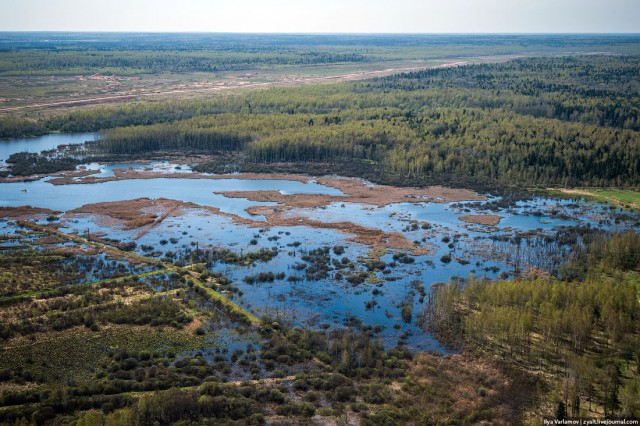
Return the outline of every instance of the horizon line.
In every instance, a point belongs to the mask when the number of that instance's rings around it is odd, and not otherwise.
[[[0,30],[0,34],[23,33],[53,33],[76,34],[202,34],[238,35],[247,34],[282,35],[469,35],[565,35],[635,35],[640,36],[640,32],[283,32],[259,31],[255,32],[239,31],[193,31],[153,30],[149,31],[127,30]]]

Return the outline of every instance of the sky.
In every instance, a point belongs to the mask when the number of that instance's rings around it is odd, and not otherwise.
[[[293,33],[640,33],[640,0],[100,0],[0,0],[0,31],[124,31],[147,32],[240,32]]]

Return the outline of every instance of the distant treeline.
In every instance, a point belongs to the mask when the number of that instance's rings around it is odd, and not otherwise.
[[[5,52],[0,52],[0,74],[9,75],[45,75],[53,73],[69,75],[102,73],[110,74],[131,75],[147,73],[176,72],[209,72],[235,70],[250,70],[255,68],[288,65],[315,65],[322,64],[367,62],[380,57],[357,52],[337,51],[326,49],[318,50],[288,49],[284,48],[255,50],[249,48],[237,50],[220,51],[216,50],[192,51],[175,50],[171,51],[145,50],[130,50],[116,51],[91,50],[80,52],[73,50],[68,51],[28,50]]]
[[[127,155],[170,150],[225,151],[240,154],[245,165],[291,162],[348,164],[351,170],[359,164],[375,172],[381,181],[421,183],[448,182],[486,184],[631,186],[640,184],[640,136],[638,120],[640,100],[640,57],[602,56],[543,58],[511,61],[507,63],[432,70],[389,77],[363,82],[291,88],[279,88],[211,99],[162,103],[139,103],[111,108],[81,111],[37,121],[13,118],[0,120],[0,136],[56,131],[95,131],[103,128],[103,142],[97,144],[98,154]]]
[[[2,33],[0,37],[0,75],[64,75],[106,73],[129,74],[175,72],[212,72],[230,70],[249,70],[261,67],[300,65],[313,65],[398,60],[423,60],[490,55],[557,54],[568,51],[589,53],[593,51],[626,54],[637,52],[640,47],[640,37],[633,35],[340,35],[189,34],[19,33]]]
[[[74,50],[81,51],[90,48],[105,51],[140,50],[223,50],[230,51],[248,48],[258,51],[267,51],[282,47],[295,48],[315,48],[328,46],[352,49],[357,46],[378,47],[429,46],[442,49],[448,49],[458,46],[480,49],[493,46],[515,49],[526,47],[565,49],[572,48],[574,52],[583,51],[590,52],[611,49],[618,51],[632,48],[640,42],[640,36],[632,34],[536,34],[525,35],[507,34],[474,34],[470,35],[458,34],[284,34],[244,33],[135,33],[39,32],[1,32],[0,37],[0,51],[31,50]]]

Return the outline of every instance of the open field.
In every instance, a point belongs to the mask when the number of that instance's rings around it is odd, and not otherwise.
[[[563,195],[583,197],[588,199],[605,202],[621,208],[638,211],[640,211],[640,192],[637,190],[631,190],[596,188],[562,188],[558,189],[554,188],[550,188],[547,190],[551,193],[558,193]]]
[[[465,65],[472,62],[468,60],[433,60],[427,61],[388,63],[375,63],[357,67],[350,65],[336,65],[314,68],[289,67],[276,70],[256,71],[242,74],[232,73],[204,73],[145,75],[134,77],[121,77],[113,75],[29,77],[0,77],[0,114],[19,114],[30,115],[32,110],[42,114],[58,114],[71,111],[78,107],[87,108],[125,102],[133,102],[143,100],[185,100],[235,92],[239,90],[260,89],[276,86],[291,86],[361,80],[412,71]],[[507,60],[511,57],[499,58],[473,58],[474,62],[499,61]]]

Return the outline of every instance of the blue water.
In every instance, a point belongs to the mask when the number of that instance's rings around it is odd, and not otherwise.
[[[0,140],[0,163],[5,162],[13,153],[23,152],[38,153],[46,150],[50,150],[56,148],[60,145],[80,144],[89,141],[93,141],[97,139],[98,133],[77,133],[75,134],[52,134],[34,138],[30,138],[6,140]]]
[[[245,199],[231,199],[215,192],[234,191],[256,191],[275,190],[293,194],[300,193],[312,193],[332,195],[342,195],[339,190],[314,183],[307,183],[279,180],[201,179],[164,178],[123,180],[86,184],[62,185],[51,185],[46,178],[35,182],[4,183],[0,184],[0,206],[20,206],[29,205],[33,207],[46,208],[63,212],[75,209],[87,204],[128,200],[140,198],[166,198],[195,203],[199,205],[217,207],[224,212],[238,215],[245,218],[260,219],[247,213],[245,208],[258,205],[269,206],[275,203],[249,201]]]
[[[336,278],[334,269],[326,279],[306,279],[293,283],[286,280],[291,275],[305,276],[304,271],[295,271],[292,265],[306,263],[300,258],[304,253],[319,247],[341,245],[345,247],[345,253],[338,256],[331,254],[332,259],[350,258],[357,265],[353,271],[340,271],[344,275],[363,270],[369,247],[349,241],[350,234],[327,229],[316,229],[303,226],[285,227],[251,227],[234,223],[231,218],[218,216],[199,208],[188,209],[180,217],[169,217],[151,232],[138,236],[140,230],[125,230],[91,226],[91,217],[73,220],[65,225],[67,229],[81,231],[85,228],[109,233],[119,239],[136,241],[139,246],[146,245],[162,252],[187,253],[197,244],[201,250],[209,248],[227,248],[237,253],[275,248],[279,254],[268,262],[246,266],[215,263],[210,270],[223,273],[243,294],[228,294],[232,299],[258,316],[267,315],[315,329],[325,324],[331,327],[342,327],[346,319],[353,316],[367,325],[379,325],[384,328],[379,334],[386,346],[395,346],[400,335],[408,331],[413,334],[407,341],[408,346],[417,350],[434,349],[444,351],[437,341],[422,330],[415,320],[425,305],[419,294],[412,290],[411,282],[418,280],[427,292],[434,283],[448,281],[454,277],[466,277],[473,274],[479,277],[497,278],[501,273],[511,277],[515,262],[536,262],[534,266],[547,270],[553,267],[553,257],[562,259],[566,249],[544,242],[544,236],[553,235],[557,226],[596,223],[582,213],[586,210],[598,217],[610,217],[611,211],[598,205],[581,204],[581,209],[575,209],[569,201],[539,198],[524,206],[498,212],[504,220],[495,228],[469,224],[458,219],[463,214],[487,214],[484,210],[470,209],[466,211],[453,204],[405,203],[379,207],[349,203],[335,203],[325,208],[296,209],[291,213],[326,221],[349,221],[373,228],[402,233],[407,238],[433,250],[430,254],[415,256],[412,264],[396,263],[387,275],[379,271],[371,275],[376,279],[355,286]],[[538,237],[523,242],[519,260],[514,245],[508,241],[496,242],[489,239],[493,235],[509,235],[533,230]],[[285,279],[271,283],[246,284],[243,277],[261,272],[285,273]],[[401,319],[401,303],[407,299],[413,304],[414,322],[406,325]],[[543,208],[570,215],[570,220],[531,214]],[[409,230],[408,226],[416,219],[420,224],[429,223],[432,228]],[[393,250],[380,258],[388,264],[393,262]],[[453,256],[450,263],[442,262],[441,257],[446,254]],[[376,300],[376,306],[367,309],[366,303]],[[450,248],[445,236],[455,245]],[[381,294],[373,295],[374,288]],[[631,225],[621,224],[620,229]],[[544,253],[541,259],[536,253]],[[226,200],[233,203],[239,200]]]
[[[91,215],[62,215],[61,225],[65,232],[101,232],[123,241],[135,241],[141,254],[141,246],[152,246],[154,251],[188,254],[196,243],[200,249],[227,248],[237,253],[275,248],[279,254],[268,262],[245,266],[216,263],[210,268],[228,277],[244,294],[228,294],[232,299],[258,316],[267,315],[310,328],[343,326],[351,315],[367,325],[384,327],[378,335],[387,347],[394,346],[403,332],[413,333],[406,341],[409,347],[418,350],[444,350],[432,336],[422,330],[415,320],[425,305],[410,283],[417,279],[428,293],[432,284],[472,274],[480,277],[497,278],[501,273],[511,277],[515,260],[515,246],[508,241],[494,242],[490,236],[532,231],[537,236],[522,244],[521,263],[533,259],[538,267],[549,269],[553,267],[554,257],[562,259],[567,249],[545,243],[544,236],[553,235],[559,226],[576,225],[600,226],[599,221],[612,222],[612,211],[600,205],[539,198],[496,213],[503,218],[495,228],[469,224],[458,219],[462,214],[489,214],[486,210],[446,203],[402,203],[381,207],[351,203],[334,203],[326,207],[294,210],[290,213],[328,222],[348,221],[365,226],[403,234],[408,240],[433,250],[430,254],[415,256],[412,264],[397,263],[387,274],[377,271],[370,276],[374,278],[356,286],[337,278],[333,269],[326,279],[304,279],[293,283],[285,279],[291,275],[304,276],[304,271],[295,271],[293,265],[301,263],[304,252],[325,246],[343,245],[346,253],[338,256],[331,252],[332,259],[350,258],[355,264],[354,271],[339,271],[345,275],[363,270],[370,247],[350,241],[351,234],[328,229],[316,229],[303,226],[283,227],[253,227],[234,223],[231,218],[220,216],[198,207],[186,209],[181,216],[167,218],[151,232],[143,233],[144,229],[127,230],[121,227],[101,224]],[[90,203],[146,197],[165,197],[216,207],[226,212],[253,218],[244,209],[253,205],[270,205],[242,199],[230,199],[213,192],[239,190],[275,190],[292,193],[316,193],[341,194],[337,190],[316,184],[277,180],[261,181],[159,178],[118,181],[90,184],[54,186],[44,180],[30,183],[0,184],[0,203],[6,205],[28,204],[65,211]],[[246,284],[243,277],[261,272],[285,273],[286,278],[272,283]],[[413,304],[413,321],[408,325],[401,319],[401,303],[408,300]],[[394,251],[390,252],[380,258],[388,264],[392,263]],[[606,228],[623,229],[635,226],[627,222]],[[441,257],[446,254],[453,256],[450,263],[441,262]],[[552,217],[553,210],[567,218]],[[414,221],[419,224],[418,230],[409,228]],[[368,310],[367,303],[374,300],[377,304]],[[429,224],[431,228],[423,229],[421,224]]]
[[[588,226],[619,230],[637,228],[637,215],[628,222],[615,223],[614,211],[602,205],[566,200],[536,198],[496,212],[484,209],[478,203],[400,203],[381,207],[351,203],[333,203],[325,207],[292,209],[289,215],[306,217],[326,222],[348,222],[389,232],[401,233],[417,247],[430,248],[429,254],[412,257],[415,263],[405,264],[398,262],[384,273],[380,271],[373,272],[367,281],[355,286],[336,276],[337,270],[332,268],[326,279],[277,280],[273,283],[247,284],[243,277],[265,272],[304,276],[306,272],[294,270],[294,265],[304,263],[302,256],[308,251],[323,247],[345,246],[345,254],[331,254],[332,260],[340,261],[345,256],[354,263],[353,271],[340,270],[344,276],[364,270],[370,247],[349,241],[353,235],[329,229],[316,229],[304,226],[281,227],[258,224],[253,227],[234,223],[231,218],[217,215],[199,207],[185,209],[180,216],[167,218],[150,232],[145,233],[145,228],[129,230],[117,225],[101,223],[99,218],[85,214],[62,214],[60,224],[63,231],[101,233],[118,240],[137,242],[137,252],[143,253],[141,246],[151,246],[163,256],[169,252],[188,257],[196,244],[201,250],[227,248],[239,254],[262,249],[275,249],[279,254],[267,263],[258,262],[248,266],[213,263],[210,270],[223,273],[243,293],[228,295],[257,316],[268,315],[307,327],[342,327],[352,315],[367,325],[384,327],[379,335],[387,347],[393,346],[404,332],[414,333],[406,342],[413,350],[443,349],[436,340],[417,325],[415,319],[426,303],[412,287],[411,281],[419,281],[428,293],[432,284],[471,275],[492,278],[512,276],[517,265],[528,265],[550,271],[566,257],[568,248],[546,241],[564,226]],[[245,210],[252,206],[268,206],[276,204],[225,197],[218,192],[273,190],[288,194],[312,194],[343,195],[339,190],[318,184],[283,180],[241,180],[230,177],[221,180],[177,178],[136,179],[96,183],[55,186],[43,179],[35,182],[0,184],[0,206],[17,206],[28,205],[67,212],[87,204],[143,198],[168,198],[218,208],[223,212],[263,222],[263,217],[251,215]],[[189,173],[188,168],[177,169],[169,163],[92,165],[91,169],[100,170],[96,177],[111,177],[116,168],[137,168]],[[502,219],[496,227],[465,223],[459,218],[465,214],[498,214]],[[52,135],[31,146],[34,151],[51,148],[54,143],[71,143],[70,135]],[[414,320],[408,325],[401,320],[401,304],[407,300],[412,303]],[[15,225],[0,219],[0,234],[15,235]],[[527,233],[519,249],[509,238],[519,233]],[[380,257],[387,264],[393,263],[394,250]],[[451,256],[451,263],[442,262],[443,255]],[[367,303],[374,300],[377,305],[367,308]],[[88,136],[75,135],[80,142]]]
[[[175,174],[180,173],[186,174],[193,173],[189,165],[180,165],[167,162],[153,162],[151,163],[129,163],[107,164],[92,163],[79,166],[79,169],[90,170],[96,171],[97,172],[89,176],[93,178],[100,178],[115,177],[114,171],[120,169],[133,169],[137,171],[149,171]],[[77,181],[82,181],[82,178],[76,178]]]

